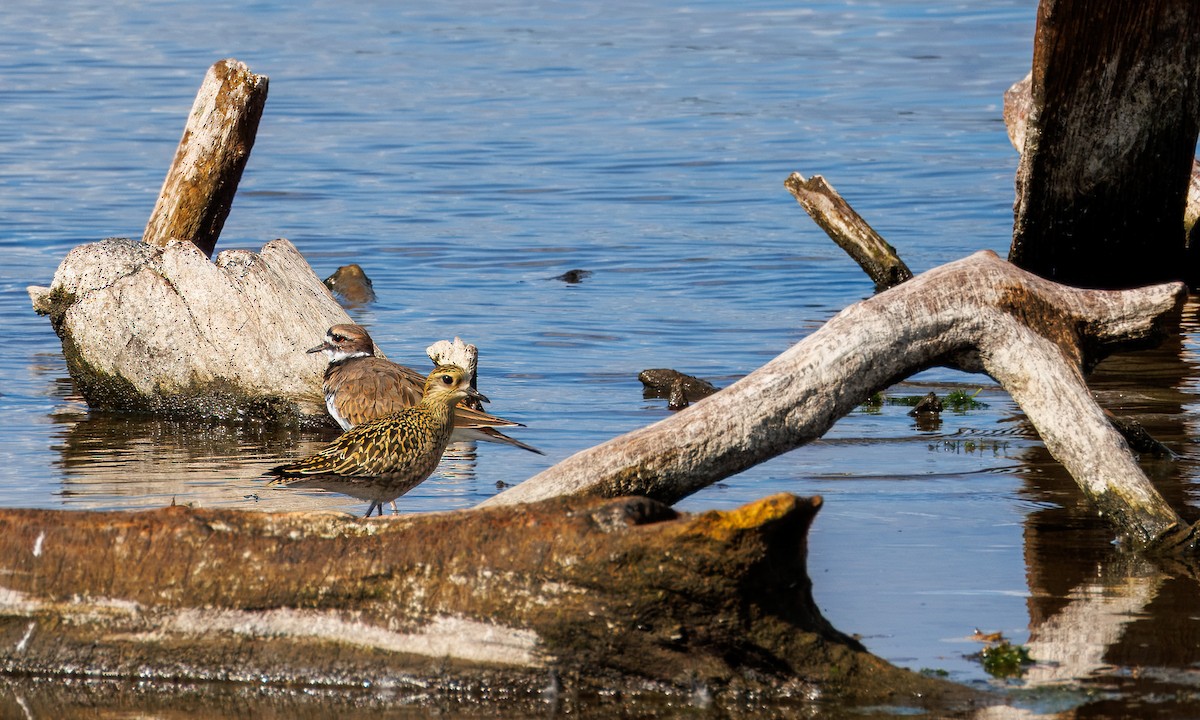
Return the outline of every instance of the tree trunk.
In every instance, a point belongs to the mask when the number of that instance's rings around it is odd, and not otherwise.
[[[267,95],[268,77],[251,73],[245,64],[229,59],[216,62],[208,71],[195,100],[175,156],[143,235],[143,242],[162,248],[173,239],[192,241],[207,257],[211,257],[233,201],[242,173],[250,154]]]
[[[1132,287],[1154,282],[1184,279],[1184,209],[1200,122],[1200,4],[1190,0],[1090,3],[1083,0],[1042,0],[1039,7],[1032,71],[1032,99],[1018,173],[1014,231],[1010,259],[1019,266],[1056,281],[1084,287]]]

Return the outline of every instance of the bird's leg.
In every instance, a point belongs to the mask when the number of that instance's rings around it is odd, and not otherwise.
[[[380,512],[379,514],[382,515],[382,504],[378,501],[372,501],[369,505],[367,510],[363,518],[369,518],[374,510],[378,508]]]
[[[390,505],[392,510],[392,514],[398,514],[398,508],[394,499],[390,503]],[[382,508],[380,508],[380,515],[382,515]]]

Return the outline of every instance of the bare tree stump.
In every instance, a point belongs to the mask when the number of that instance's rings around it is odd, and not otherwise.
[[[800,173],[792,173],[785,182],[785,186],[816,223],[862,268],[875,284],[877,293],[911,279],[914,275],[891,246],[818,174],[806,180]]]
[[[1184,209],[1200,121],[1200,4],[1189,0],[1147,0],[1143,2],[1094,4],[1079,0],[1041,0],[1035,37],[1030,108],[1018,173],[1014,231],[1010,257],[1015,264],[1048,278],[1085,287],[1127,287],[1184,278]]]
[[[216,62],[207,73],[195,100],[177,151],[143,235],[143,242],[161,248],[174,239],[192,241],[208,258],[212,255],[233,201],[242,173],[250,154],[267,95],[268,80],[266,76],[252,74],[245,64],[232,59]]]
[[[257,254],[243,250],[224,250],[214,264],[191,242],[177,241],[160,248],[132,240],[111,239],[74,248],[61,263],[49,288],[29,287],[35,310],[48,316],[61,340],[71,379],[92,408],[149,411],[191,416],[328,422],[320,387],[326,360],[304,351],[322,337],[329,326],[351,321],[290,241],[272,240]]]
[[[559,500],[535,506],[412,516],[364,521],[338,513],[284,514],[172,508],[135,514],[0,509],[0,641],[6,649],[0,666],[7,674],[85,674],[107,677],[220,680],[356,687],[401,682],[428,689],[462,686],[485,678],[515,694],[537,697],[554,674],[573,691],[641,691],[651,683],[667,694],[753,692],[780,697],[819,693],[911,704],[925,693],[962,698],[970,692],[890,666],[829,625],[813,602],[806,566],[806,537],[821,500],[778,495],[733,511],[684,516],[643,498],[614,501]]]
[[[669,503],[760,462],[816,439],[873,393],[934,364],[990,374],[1013,396],[1042,436],[1048,449],[1067,469],[1089,499],[1116,528],[1140,547],[1194,550],[1195,536],[1152,486],[1093,399],[1083,379],[1084,370],[1115,349],[1154,341],[1184,302],[1186,288],[1176,283],[1122,292],[1077,290],[1037,278],[985,251],[935,269],[841,312],[817,331],[733,385],[664,420],[580,452],[482,504],[492,506],[573,494],[612,496],[642,494]]]

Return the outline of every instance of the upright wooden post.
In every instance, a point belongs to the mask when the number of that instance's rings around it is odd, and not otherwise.
[[[208,256],[212,256],[250,153],[267,96],[268,77],[251,73],[246,65],[234,59],[217,61],[208,71],[195,100],[173,162],[168,172],[155,207],[144,232],[143,241],[162,248],[173,238],[190,240]]]
[[[1018,174],[1014,232],[1010,260],[1023,268],[1060,282],[1089,287],[1127,287],[1184,278],[1184,207],[1200,122],[1200,4],[1192,0],[1143,0],[1139,2],[1068,0],[1042,0],[1039,7],[1032,70],[1032,101]]]

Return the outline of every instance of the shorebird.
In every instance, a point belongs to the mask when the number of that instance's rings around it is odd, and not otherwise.
[[[309,349],[309,353],[324,352],[329,362],[324,374],[323,391],[328,412],[345,431],[360,424],[419,403],[425,378],[417,371],[374,355],[374,342],[364,327],[352,324],[339,324],[329,328],[322,344]],[[496,427],[513,427],[522,425],[464,405],[456,410],[452,440],[479,440],[509,444],[539,454],[545,453],[500,432]]]
[[[425,379],[423,397],[415,404],[388,415],[355,426],[319,452],[296,462],[271,468],[265,475],[273,476],[271,483],[294,487],[310,487],[334,491],[371,502],[364,517],[369,517],[376,509],[383,515],[382,503],[391,503],[395,512],[395,500],[428,478],[437,466],[452,434],[458,404],[468,398],[488,401],[471,386],[468,373],[456,365],[440,365]]]
[[[351,305],[363,305],[375,301],[376,297],[372,282],[358,264],[351,264],[340,267],[322,282],[333,292],[342,297]]]

